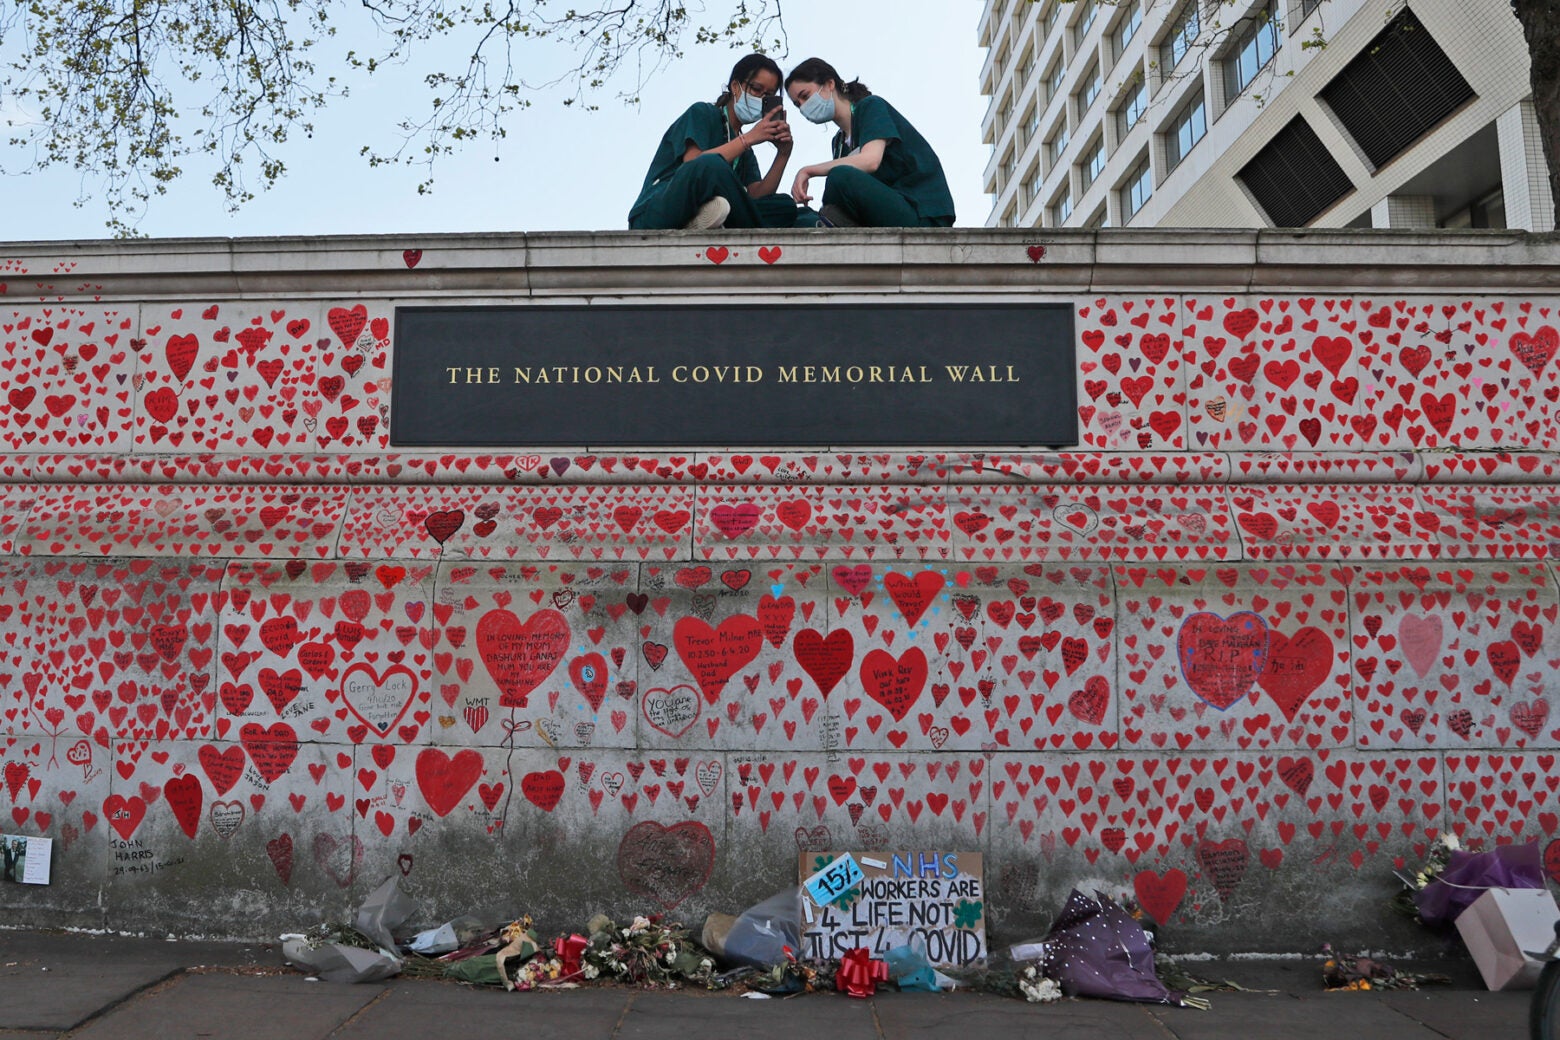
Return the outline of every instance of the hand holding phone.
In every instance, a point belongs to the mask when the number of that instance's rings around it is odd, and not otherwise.
[[[762,101],[761,118],[785,121],[786,117],[783,106],[783,100],[780,95],[776,94],[765,97]]]

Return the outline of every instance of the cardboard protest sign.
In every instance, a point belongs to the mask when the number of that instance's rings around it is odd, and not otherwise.
[[[799,856],[799,877],[804,881],[816,877],[841,856],[852,855],[861,873],[860,881],[824,905],[803,894],[801,956],[809,960],[835,960],[856,947],[867,947],[875,959],[894,947],[907,945],[920,951],[936,966],[962,967],[983,962],[986,956],[983,857],[977,852],[914,851],[861,853],[805,852]]]

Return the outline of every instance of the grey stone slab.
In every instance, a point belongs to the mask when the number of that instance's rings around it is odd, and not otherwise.
[[[870,1002],[831,995],[819,995],[787,1000],[755,1000],[699,993],[645,993],[636,995],[614,1040],[683,1040],[688,1037],[740,1037],[744,1040],[787,1040],[806,1035],[828,1036],[836,1040],[879,1037]]]
[[[510,993],[429,980],[398,981],[383,998],[374,1002],[333,1036],[331,1040],[419,1040],[450,1035],[456,1028],[461,1036],[514,1036],[517,1022],[526,1022],[525,1035],[533,1040],[586,1040],[611,1037],[630,1002],[631,990],[619,989]]]
[[[83,1040],[176,1040],[217,1037],[241,1040],[323,1040],[384,991],[384,985],[341,985],[308,981],[300,976],[248,976],[214,974],[182,976],[110,1011],[73,1034]]]
[[[105,936],[55,935],[33,932],[0,932],[0,1029],[67,1031],[107,1007],[111,1007],[191,964],[234,965],[275,962],[275,956],[253,946],[198,943],[179,943]]]
[[[883,1036],[900,1040],[958,1035],[996,1037],[1043,1036],[1051,1040],[1082,1040],[1105,1036],[1121,1040],[1164,1040],[1164,1032],[1142,1005],[1094,1000],[1065,1000],[1048,1005],[1033,1005],[1021,1000],[956,993],[938,995],[884,992],[873,999]]]
[[[1423,1024],[1451,1040],[1482,1040],[1489,1037],[1517,1037],[1526,1035],[1531,991],[1493,992],[1445,991],[1433,989],[1382,993],[1378,999],[1410,1019]]]
[[[1207,995],[1213,1007],[1207,1012],[1156,1006],[1150,1012],[1177,1040],[1231,1040],[1259,1035],[1265,1040],[1314,1040],[1318,1037],[1334,1035],[1345,1021],[1350,1035],[1381,1040],[1435,1040],[1443,1034],[1403,1014],[1381,1000],[1381,993],[1347,992],[1328,993],[1324,991],[1308,997],[1246,993],[1215,993]],[[1521,1033],[1492,1031],[1488,1035],[1516,1036]]]

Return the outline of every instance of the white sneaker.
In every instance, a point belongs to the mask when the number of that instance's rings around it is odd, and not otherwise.
[[[702,205],[691,220],[683,228],[689,230],[705,230],[723,227],[731,209],[729,201],[723,197],[716,196]]]

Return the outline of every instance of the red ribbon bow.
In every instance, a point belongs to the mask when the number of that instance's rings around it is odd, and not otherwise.
[[[573,975],[582,972],[581,956],[588,944],[588,939],[578,933],[565,937],[560,936],[554,940],[554,952],[561,959],[564,976]]]
[[[879,983],[886,982],[889,977],[888,967],[885,961],[871,959],[869,948],[859,947],[843,955],[836,977],[836,989],[850,996],[864,998],[873,996]]]

